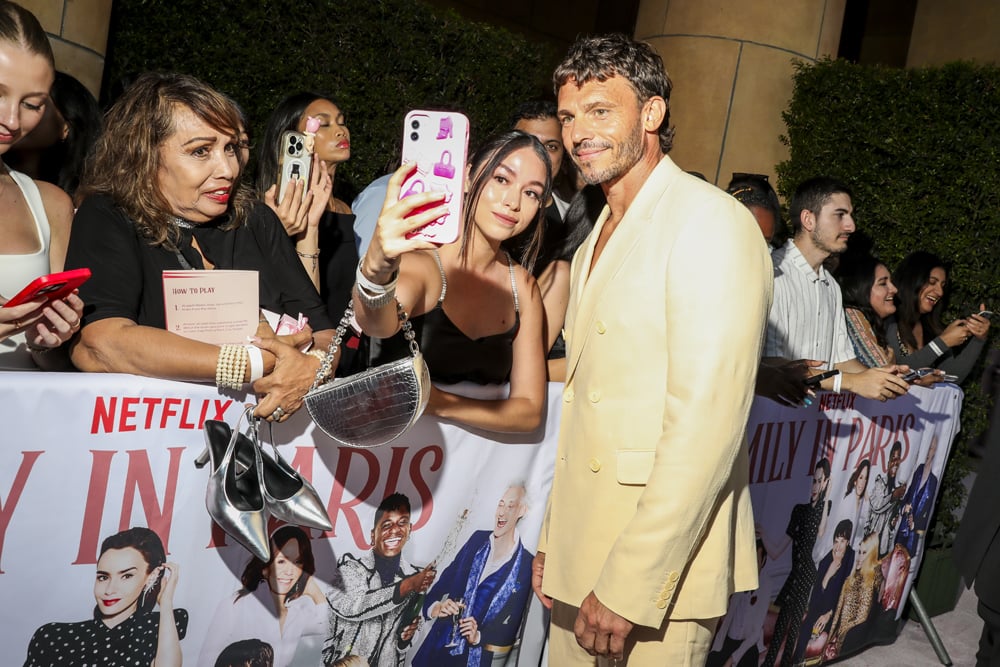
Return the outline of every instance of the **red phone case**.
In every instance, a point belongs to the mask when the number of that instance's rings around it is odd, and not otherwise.
[[[3,307],[11,307],[43,298],[50,302],[67,296],[85,282],[91,275],[91,271],[87,268],[81,268],[62,272],[50,274],[37,278],[9,300]]]
[[[466,170],[465,166],[468,147],[469,122],[466,116],[457,112],[413,110],[405,117],[402,157],[404,161],[415,162],[417,168],[402,184],[400,198],[426,191],[446,192],[447,214],[410,234],[438,244],[453,243],[461,233]],[[425,207],[420,207],[410,215],[419,214]]]

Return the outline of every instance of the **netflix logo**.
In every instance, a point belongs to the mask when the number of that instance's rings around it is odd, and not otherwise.
[[[96,396],[90,433],[95,434],[118,432],[131,432],[139,430],[201,430],[206,420],[226,420],[226,411],[235,402],[230,399],[201,399],[151,396],[147,397],[127,396]]]

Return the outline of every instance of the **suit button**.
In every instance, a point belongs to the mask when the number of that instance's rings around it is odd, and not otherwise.
[[[590,469],[595,473],[600,471],[602,467],[600,460],[596,458],[592,458],[589,463]]]
[[[668,578],[670,582],[677,582],[679,578],[679,576],[678,572],[674,571],[673,571],[669,574]]]
[[[668,604],[666,600],[659,600],[656,605],[658,609],[664,609],[668,606],[666,605]]]
[[[598,334],[602,334],[606,333],[606,329],[607,330],[605,325],[602,321],[598,321],[596,324],[596,330]]]
[[[601,398],[601,392],[594,390],[589,393],[588,397],[591,403],[595,403],[599,402]]]
[[[567,388],[564,392],[564,402],[570,403],[574,400],[575,394],[574,390],[571,388]]]

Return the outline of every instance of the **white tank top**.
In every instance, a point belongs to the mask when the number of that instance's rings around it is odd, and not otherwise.
[[[21,191],[34,220],[41,247],[36,253],[18,255],[0,254],[0,293],[8,299],[37,277],[50,273],[49,255],[50,237],[50,229],[41,196],[37,186],[30,177],[7,167],[8,172]],[[35,368],[26,347],[24,334],[19,334],[0,342],[0,370],[19,370]]]

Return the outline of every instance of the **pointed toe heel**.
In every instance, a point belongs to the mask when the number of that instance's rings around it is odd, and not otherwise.
[[[273,457],[259,451],[260,470],[259,475],[262,481],[262,491],[266,507],[273,516],[291,524],[329,531],[333,529],[326,508],[312,485],[286,462],[280,455],[276,447],[272,443]]]
[[[210,420],[205,422],[205,437],[211,465],[211,471],[206,492],[206,507],[210,515],[219,526],[263,562],[269,562],[270,552],[266,524],[266,510],[260,478],[260,452],[252,441],[237,429],[231,429],[225,422]],[[242,414],[241,420],[246,416],[251,407]]]

